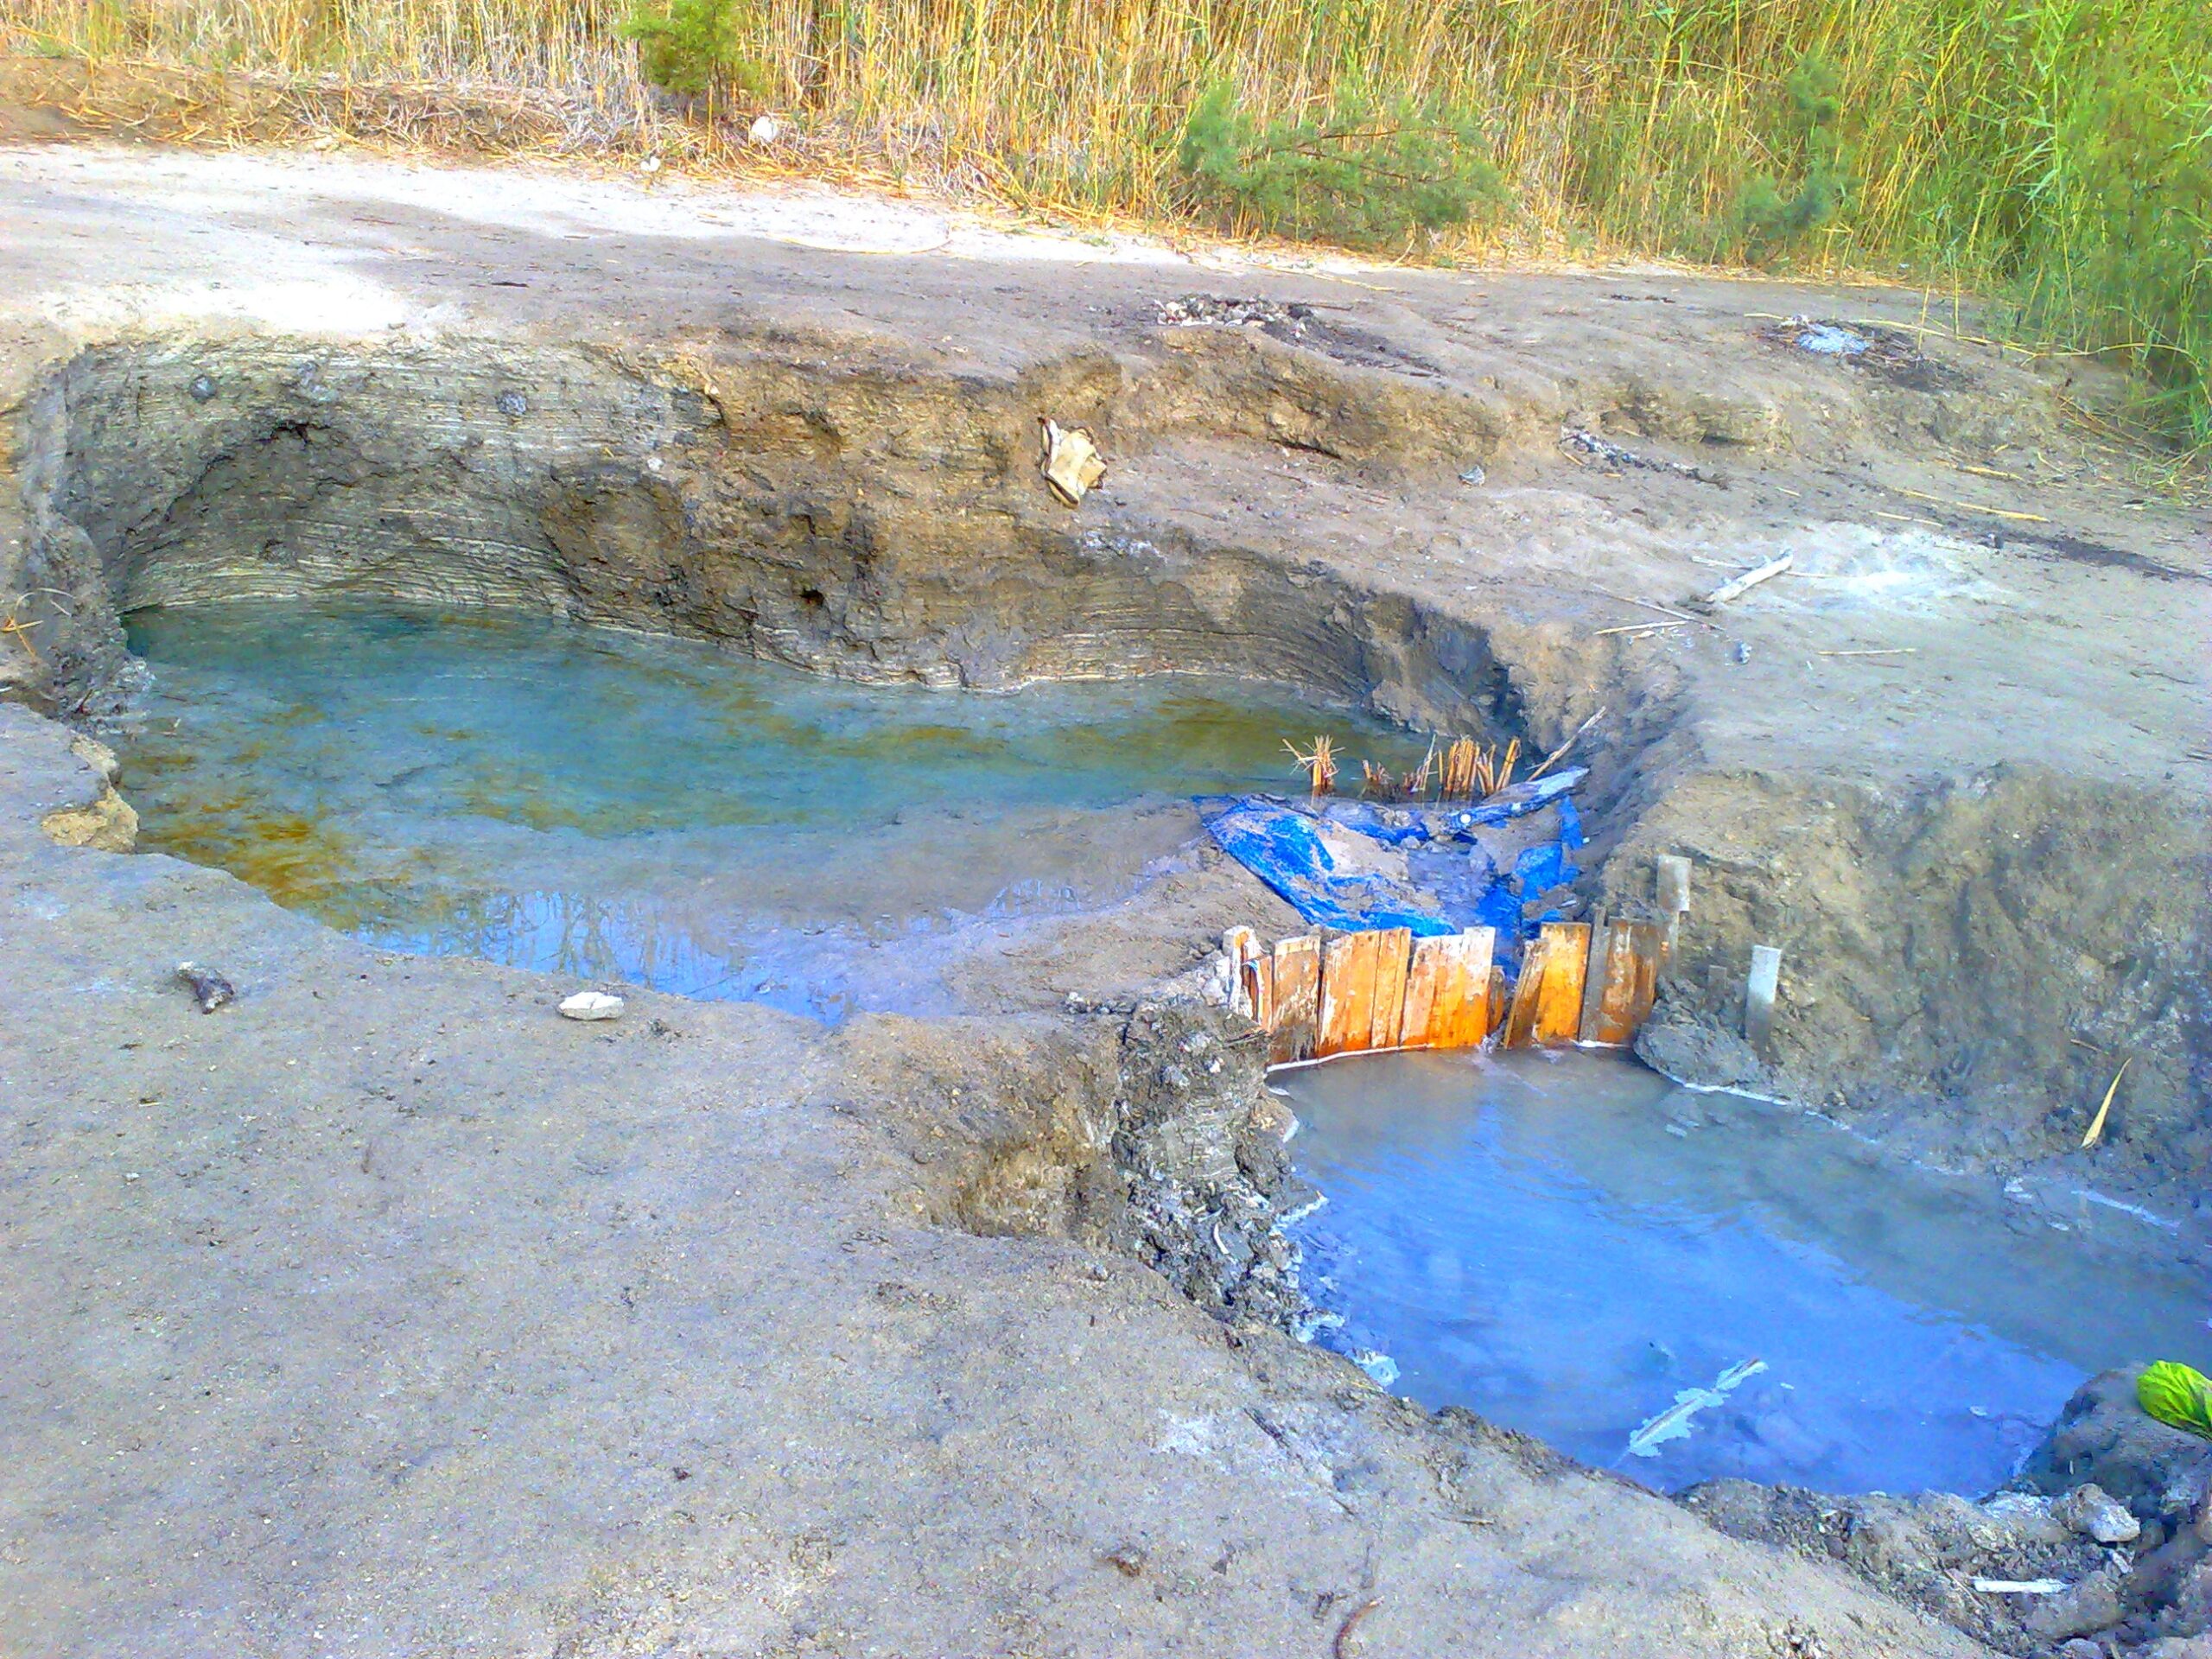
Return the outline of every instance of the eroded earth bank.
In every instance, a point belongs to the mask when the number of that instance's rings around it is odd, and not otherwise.
[[[1455,1412],[1433,1418],[1283,1332],[1303,1303],[1286,1241],[1284,1118],[1205,966],[1224,926],[1290,931],[1293,912],[1195,842],[1111,906],[946,949],[962,1014],[816,1024],[757,1007],[642,995],[612,1028],[556,1020],[562,982],[486,964],[382,954],[286,912],[232,877],[128,848],[130,785],[86,741],[129,720],[139,684],[122,616],[219,598],[356,598],[510,607],[706,640],[830,676],[957,688],[1201,669],[1344,697],[1408,725],[1555,745],[1587,721],[1587,906],[1649,914],[1656,854],[1691,855],[1698,895],[1642,1053],[1670,1075],[1818,1108],[1895,1155],[1984,1174],[2027,1226],[2057,1219],[2150,1259],[2203,1262],[2207,1109],[2207,518],[2152,494],[2082,426],[2113,392],[2092,365],[2000,353],[1912,296],[1608,275],[1287,269],[978,227],[916,207],[365,162],[212,156],[56,145],[0,151],[0,578],[14,626],[0,641],[7,1298],[0,1632],[25,1654],[1301,1653],[1850,1655],[2043,1651],[2085,1633],[2133,1649],[2180,1631],[2194,1497],[2126,1493],[2169,1548],[2156,1585],[2038,1511],[1907,1518],[1757,1491],[1679,1505]],[[2033,1557],[2111,1592],[2068,1615],[1994,1613],[1958,1586],[1978,1567]],[[1096,435],[1108,480],[1071,511],[1036,475],[1040,418]],[[1784,950],[1776,1049],[1762,1058],[1737,1036],[1749,946]],[[1845,321],[1879,348],[1848,362],[1802,350],[1789,316]],[[242,995],[203,1017],[173,977],[179,959],[218,963]],[[1682,601],[1783,551],[1793,570],[1708,614]],[[2126,1098],[2093,1154],[2082,1131],[2122,1057]]]

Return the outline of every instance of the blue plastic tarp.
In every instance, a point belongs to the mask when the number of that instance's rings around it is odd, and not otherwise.
[[[1471,807],[1398,806],[1343,800],[1293,802],[1263,795],[1202,800],[1201,811],[1215,841],[1315,925],[1350,931],[1405,926],[1419,936],[1434,936],[1484,925],[1498,931],[1498,959],[1509,965],[1517,961],[1520,942],[1538,921],[1560,918],[1555,907],[1532,918],[1529,908],[1545,893],[1573,880],[1578,873],[1568,855],[1585,843],[1581,823],[1568,792],[1587,774],[1580,767],[1515,786]],[[1548,805],[1558,808],[1559,835],[1522,851],[1510,872],[1502,872],[1473,832],[1499,826]]]

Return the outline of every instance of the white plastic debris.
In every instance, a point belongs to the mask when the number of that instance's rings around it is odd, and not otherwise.
[[[1640,1425],[1628,1441],[1627,1452],[1640,1457],[1656,1457],[1663,1442],[1687,1437],[1692,1427],[1691,1419],[1700,1411],[1724,1403],[1727,1395],[1745,1381],[1769,1370],[1763,1360],[1753,1358],[1728,1368],[1719,1376],[1711,1388],[1692,1388],[1677,1392],[1675,1404]]]
[[[626,1006],[622,997],[594,991],[586,991],[569,995],[558,1005],[558,1012],[564,1018],[582,1021],[611,1020],[620,1017]]]
[[[1972,1581],[1972,1587],[1977,1592],[1989,1594],[2045,1596],[2061,1593],[2068,1587],[2063,1580],[2049,1578],[2024,1580],[2011,1580],[1976,1577]]]
[[[1815,323],[1798,333],[1796,342],[1799,348],[1814,354],[1842,358],[1859,356],[1870,349],[1871,342],[1866,336],[1853,330],[1835,324]]]
[[[1090,434],[1083,429],[1064,429],[1050,419],[1039,418],[1042,440],[1040,470],[1057,495],[1069,506],[1077,505],[1084,494],[1102,482],[1107,467]]]
[[[773,145],[782,135],[781,124],[772,115],[763,114],[754,118],[748,130],[749,139],[754,145],[766,148]]]

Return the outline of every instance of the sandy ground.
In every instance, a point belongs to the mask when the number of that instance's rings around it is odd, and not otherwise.
[[[1673,1504],[1389,1399],[1350,1367],[1255,1326],[1230,1331],[1132,1262],[973,1194],[1098,1177],[1114,1131],[1116,1023],[1046,1014],[1067,995],[1123,998],[1192,963],[1226,921],[1283,919],[1235,870],[1196,859],[1127,906],[950,969],[980,1012],[971,1021],[861,1020],[835,1037],[766,1011],[641,998],[611,1032],[552,1019],[557,985],[476,964],[384,958],[295,918],[212,872],[49,844],[38,818],[99,789],[58,724],[0,705],[4,1212],[0,1646],[33,1655],[1299,1653],[1360,1652],[1596,1656],[1951,1654],[1971,1648],[1827,1569],[1721,1538]],[[1231,553],[1367,634],[1351,670],[1382,707],[1418,716],[1478,624],[1528,732],[1548,744],[1602,705],[1599,899],[1623,904],[1649,851],[1692,848],[1713,874],[1716,977],[1744,942],[1847,891],[1937,917],[1974,880],[2066,913],[2116,824],[2146,844],[2094,944],[2067,1004],[2120,987],[2080,1077],[2140,1041],[2159,1146],[2116,1137],[2110,1168],[2065,1166],[2046,1072],[1931,1081],[1956,1027],[1899,1031],[1989,977],[1990,946],[1961,918],[1942,944],[1803,919],[1800,1085],[1863,1080],[1856,1109],[1906,1149],[2023,1157],[2184,1213],[2204,1124],[2201,887],[2169,890],[2203,861],[2209,522],[2063,424],[2052,394],[2108,397],[2095,373],[1932,335],[1913,384],[1806,357],[1763,332],[1796,313],[1948,329],[1916,296],[1675,277],[1267,268],[1234,256],[1011,231],[918,205],[346,160],[47,146],[0,151],[0,408],[9,417],[0,566],[35,575],[41,502],[56,500],[54,372],[108,351],[270,340],[378,353],[665,347],[874,373],[1003,406],[1008,430],[1071,405],[1099,426],[1116,468],[1069,535],[1154,549],[1177,584],[1204,589]],[[1314,337],[1275,352],[1253,330],[1161,329],[1160,301],[1222,291],[1313,307]],[[1637,634],[1729,573],[1787,550],[1798,568],[1711,619]],[[1589,427],[1703,474],[1592,466],[1560,449],[1560,426]],[[170,979],[181,957],[219,962],[245,995],[202,1017]],[[976,486],[1007,523],[1048,513],[1025,466]],[[163,457],[173,417],[146,401],[118,441]],[[1268,407],[1223,410],[1247,338]],[[1688,976],[1671,994],[1700,1041],[1724,1026]],[[2005,961],[2040,963],[2056,947],[2024,925]],[[2015,870],[1989,851],[2026,836],[2053,849]]]

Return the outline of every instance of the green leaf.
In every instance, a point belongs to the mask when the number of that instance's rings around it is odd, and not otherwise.
[[[2164,1360],[2150,1365],[2137,1380],[2138,1401],[2146,1414],[2161,1421],[2212,1440],[2212,1380],[2188,1365]]]

